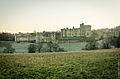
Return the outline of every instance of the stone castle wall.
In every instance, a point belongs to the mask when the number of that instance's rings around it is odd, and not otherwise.
[[[76,40],[77,41],[81,39],[79,38],[83,39],[80,37],[89,37],[93,35],[94,35],[96,39],[100,39],[101,37],[106,38],[110,36],[118,36],[120,32],[120,26],[118,26],[112,29],[104,29],[92,30],[91,32],[91,25],[86,25],[83,23],[81,23],[79,28],[74,28],[74,27],[69,29],[69,28],[60,29],[62,30],[59,32],[45,32],[44,30],[44,32],[28,33],[21,33],[15,34],[15,41],[28,41],[26,42],[32,41],[36,41],[36,43],[41,42],[48,42],[50,41],[55,42],[61,40],[65,38],[67,38],[67,42],[70,38],[71,39],[74,41]]]
[[[86,37],[90,37],[91,33],[91,25],[84,25],[84,23],[82,23],[81,25],[80,23],[80,28],[75,28],[73,27],[72,29],[68,29],[68,28],[61,29],[61,35],[62,39],[64,37],[78,37],[82,36]]]

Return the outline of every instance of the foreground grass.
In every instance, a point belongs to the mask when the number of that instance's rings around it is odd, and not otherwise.
[[[108,50],[99,50],[89,51],[77,52],[59,53],[47,53],[41,54],[37,53],[33,54],[1,54],[0,57],[0,79],[117,79],[118,77],[118,64],[120,57],[120,49],[110,49]]]

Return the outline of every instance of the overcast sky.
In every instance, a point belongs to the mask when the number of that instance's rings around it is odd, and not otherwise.
[[[7,32],[14,32],[12,33],[19,32],[33,32],[34,30],[43,32],[41,31],[45,30],[46,31],[56,31],[66,27],[70,28],[74,26],[74,27],[78,28],[80,24],[81,23],[83,22],[88,25],[92,25],[92,29],[106,28],[110,28],[120,25],[120,0],[0,0],[0,32],[6,31]]]

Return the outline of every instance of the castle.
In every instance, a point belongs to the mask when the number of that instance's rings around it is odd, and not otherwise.
[[[60,39],[70,37],[68,38],[77,37],[90,37],[91,33],[91,25],[86,25],[84,23],[80,24],[80,27],[79,28],[75,28],[73,27],[72,29],[70,28],[71,29],[67,28],[61,29],[61,31],[60,32],[56,31],[58,32],[44,32],[46,31],[41,32],[27,33],[21,33],[21,32],[17,34],[15,34],[15,41],[20,42],[24,41],[27,42],[34,42],[34,41],[38,43],[39,42],[47,42],[51,41],[55,42],[59,40]]]
[[[81,23],[79,28],[73,28],[75,27],[71,28],[64,28],[60,30],[62,31],[51,32],[47,32],[45,31],[41,32],[25,33],[19,33],[15,34],[15,41],[18,42],[24,42],[22,41],[27,42],[37,42],[35,43],[42,42],[51,42],[49,41],[56,42],[81,42],[79,41],[83,40],[81,41],[86,40],[86,38],[89,39],[89,37],[93,36],[91,35],[95,36],[95,39],[100,39],[101,37],[105,38],[109,36],[118,36],[120,31],[120,26],[114,27],[116,28],[109,29],[105,29],[91,30],[91,25],[86,25],[83,23]]]
[[[91,25],[84,25],[84,23],[82,23],[81,25],[80,23],[80,28],[74,28],[74,25],[72,29],[68,29],[68,28],[61,29],[61,35],[62,39],[64,37],[80,37],[81,36],[90,37],[91,33]]]

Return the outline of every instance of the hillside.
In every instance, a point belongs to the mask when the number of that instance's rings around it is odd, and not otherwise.
[[[90,51],[72,52],[53,53],[32,53],[28,54],[28,53],[23,54],[23,53],[5,54],[0,54],[0,79],[117,79],[118,77],[118,62],[120,62],[120,49],[106,49],[102,50],[94,50]]]

